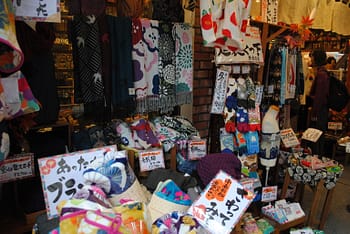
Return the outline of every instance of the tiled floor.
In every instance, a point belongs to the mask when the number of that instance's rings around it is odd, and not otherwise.
[[[334,195],[332,201],[330,213],[325,226],[324,230],[326,234],[350,234],[350,213],[346,210],[346,206],[350,203],[350,165],[346,165],[343,174],[337,183],[335,189]]]

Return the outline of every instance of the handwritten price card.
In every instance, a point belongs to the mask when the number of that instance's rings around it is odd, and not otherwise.
[[[289,129],[284,129],[280,131],[280,133],[281,139],[285,147],[290,148],[288,147],[293,147],[299,145],[300,143],[295,134],[292,128],[287,128]]]
[[[43,191],[44,195],[48,218],[53,218],[58,216],[56,208],[61,201],[71,199],[76,192],[84,186],[83,176],[83,172],[88,169],[92,162],[101,157],[104,157],[104,154],[109,151],[116,150],[116,145],[112,146],[106,146],[104,147],[64,154],[48,157],[38,159],[39,168],[41,177]]]
[[[188,156],[190,160],[195,160],[199,159],[203,157],[207,154],[207,150],[206,149],[207,147],[206,140],[190,140],[188,144]]]
[[[29,154],[20,154],[16,155],[12,158],[7,158],[9,159],[4,160],[4,162],[0,167],[0,182],[5,182],[22,179],[27,178],[34,176],[34,157],[32,153],[27,153]]]
[[[244,188],[241,184],[226,173],[221,170],[210,183],[202,193],[200,197],[193,203],[188,212],[211,233],[216,234],[230,233],[252,201],[254,197],[254,193],[251,191]]]
[[[264,202],[269,202],[273,201],[277,199],[277,186],[270,186],[266,187],[263,187],[262,190],[262,196],[261,201]]]
[[[155,150],[140,151],[139,154],[140,172],[149,171],[159,168],[165,168],[164,158],[163,151],[162,149],[153,149]]]

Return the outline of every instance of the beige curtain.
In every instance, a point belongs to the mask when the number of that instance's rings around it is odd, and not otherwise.
[[[349,26],[350,20],[350,8],[346,5],[348,4],[344,4],[341,2],[334,2],[333,12],[332,27],[332,31],[342,35],[350,35],[350,24]]]
[[[317,6],[319,1],[326,1],[324,0],[281,0],[279,1],[278,10],[278,21],[283,22],[287,24],[298,24],[302,21],[302,16],[307,16],[311,14],[312,9],[316,7]]]
[[[319,1],[316,12],[314,21],[312,27],[312,28],[317,29],[322,29],[326,31],[331,31],[332,29],[333,16],[334,0],[322,0],[324,1]]]
[[[280,0],[279,4],[278,15],[278,21],[280,21],[289,24],[295,23],[300,24],[303,16],[309,16],[311,13],[313,8],[316,8],[316,10],[313,23],[312,28],[317,29],[322,29],[326,31],[331,31],[343,35],[350,35],[350,28],[349,24],[350,20],[350,9],[347,4],[340,2],[335,2],[335,0]]]

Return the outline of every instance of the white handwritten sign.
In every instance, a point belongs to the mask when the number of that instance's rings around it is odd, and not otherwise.
[[[270,186],[266,187],[263,187],[262,190],[262,196],[261,201],[264,202],[269,202],[273,201],[277,199],[277,186]]]
[[[57,23],[61,21],[60,12],[60,0],[16,0],[18,1],[13,1],[13,5],[15,10],[16,20],[25,20],[38,21],[53,22],[57,22]]]
[[[221,69],[217,69],[216,77],[215,86],[212,104],[211,109],[211,113],[214,114],[222,114],[224,110],[225,105],[226,95],[227,86],[228,82],[229,72]]]
[[[233,228],[250,204],[255,196],[253,192],[244,188],[241,184],[226,173],[221,170],[210,183],[202,193],[200,197],[192,204],[188,211],[194,218],[213,234],[217,234],[230,233]]]
[[[313,128],[309,128],[305,130],[302,135],[302,139],[307,140],[313,142],[317,142],[320,137],[321,136],[323,132],[321,130]]]
[[[43,191],[44,195],[48,218],[58,217],[58,214],[56,208],[61,201],[71,199],[78,189],[83,187],[84,183],[83,178],[83,172],[88,168],[90,164],[98,158],[103,157],[106,152],[114,150],[116,151],[116,145],[108,146],[64,154],[48,157],[38,159],[39,170],[41,177]]]
[[[150,150],[140,151],[139,154],[140,172],[149,171],[159,168],[165,168],[164,158],[162,149],[154,149]]]
[[[0,182],[4,183],[5,182],[22,179],[27,178],[34,176],[34,157],[32,153],[27,153],[29,154],[20,154],[16,155],[15,154],[13,158],[6,159],[0,167]]]
[[[245,48],[241,50],[234,51],[216,48],[215,51],[215,62],[217,65],[222,64],[234,64],[251,63],[262,64],[264,63],[262,49],[262,45],[260,35],[260,29],[257,27],[248,26],[244,38]]]
[[[288,147],[293,147],[299,145],[300,143],[294,132],[292,128],[287,128],[289,129],[284,129],[280,131],[280,133],[281,139],[285,147],[290,148]]]
[[[207,147],[206,140],[190,140],[188,143],[188,158],[191,160],[197,160],[203,157],[207,154],[207,150],[206,149]]]

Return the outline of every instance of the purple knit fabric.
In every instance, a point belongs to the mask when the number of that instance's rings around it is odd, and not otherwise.
[[[241,163],[237,156],[233,154],[229,153],[212,153],[214,154],[209,154],[204,157],[198,162],[197,169],[198,174],[204,186],[205,186],[210,183],[210,182],[220,170],[222,170],[236,179],[240,179],[241,177]]]

